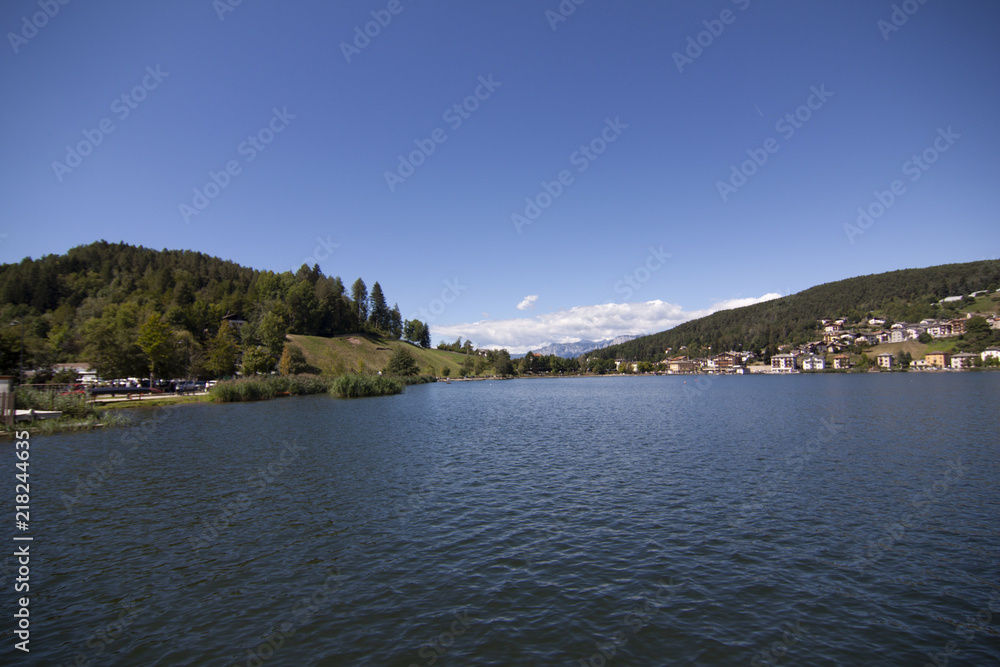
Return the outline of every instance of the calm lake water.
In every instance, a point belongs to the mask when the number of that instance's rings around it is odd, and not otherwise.
[[[699,378],[659,377],[497,381],[416,386],[395,397],[348,401],[319,396],[252,404],[179,406],[141,413],[142,427],[32,438],[31,653],[17,664],[60,665],[767,665],[1000,665],[1000,373],[909,374]],[[12,657],[13,559],[4,560],[3,656]],[[3,489],[7,508],[13,505],[12,473]],[[4,470],[14,469],[8,445]]]

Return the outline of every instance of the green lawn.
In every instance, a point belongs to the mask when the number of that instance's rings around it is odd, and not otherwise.
[[[907,341],[900,343],[890,343],[882,344],[866,349],[864,353],[874,360],[875,355],[883,353],[890,353],[897,356],[902,350],[908,352],[914,360],[923,358],[929,352],[941,351],[950,352],[954,352],[954,346],[958,339],[953,337],[952,338],[936,339],[927,344],[923,344],[916,341]]]
[[[374,372],[384,369],[393,352],[400,347],[407,350],[415,359],[422,374],[442,375],[442,370],[446,367],[450,368],[452,377],[458,377],[460,365],[468,357],[462,354],[434,349],[425,349],[402,341],[370,338],[359,335],[347,337],[327,338],[314,336],[288,335],[289,342],[302,350],[308,363],[325,374],[334,375],[362,372]]]

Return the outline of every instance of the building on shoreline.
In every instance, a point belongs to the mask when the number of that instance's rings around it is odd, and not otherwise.
[[[950,366],[951,353],[946,352],[937,351],[926,353],[924,358],[927,365],[932,368],[946,368]]]
[[[807,371],[821,371],[826,369],[826,362],[825,357],[814,354],[811,354],[804,357],[802,361],[802,370]]]
[[[798,373],[795,354],[778,354],[771,357],[771,373],[779,374],[786,373]]]
[[[878,367],[886,370],[890,370],[892,366],[894,359],[894,355],[890,353],[883,353],[876,355],[876,359]]]

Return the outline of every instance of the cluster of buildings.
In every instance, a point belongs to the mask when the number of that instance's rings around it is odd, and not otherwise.
[[[965,318],[943,320],[926,318],[918,323],[897,322],[887,326],[887,319],[876,317],[868,319],[867,323],[850,328],[846,319],[823,319],[818,321],[823,331],[822,339],[802,344],[772,356],[769,363],[759,363],[752,352],[725,352],[704,358],[691,358],[683,355],[668,358],[660,364],[660,370],[672,374],[714,373],[719,374],[740,374],[753,373],[788,374],[808,371],[849,370],[853,364],[849,350],[859,345],[869,346],[918,340],[925,334],[932,339],[954,337],[965,333],[967,320],[977,314],[969,312]],[[939,352],[927,352],[923,359],[913,360],[909,367],[918,370],[947,369],[961,370],[971,368],[977,360],[984,362],[991,358],[1000,361],[1000,348],[992,347],[979,354]],[[874,369],[889,370],[899,363],[896,356],[887,352],[873,356]],[[980,314],[993,329],[1000,329],[1000,316],[992,314]],[[630,362],[621,361],[619,367]]]

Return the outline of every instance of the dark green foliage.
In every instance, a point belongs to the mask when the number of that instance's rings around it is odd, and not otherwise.
[[[764,350],[773,345],[802,343],[822,337],[817,320],[878,310],[894,321],[916,321],[929,317],[953,317],[958,313],[954,308],[933,305],[945,297],[970,294],[1000,280],[1000,260],[985,260],[971,263],[943,265],[921,269],[909,269],[853,278],[817,286],[796,294],[751,306],[723,311],[679,325],[669,330],[591,352],[588,356],[609,359],[621,358],[654,361],[663,359],[668,348],[673,356],[684,345],[691,356],[696,356],[694,348],[718,350]]]
[[[416,375],[397,378],[407,386],[412,385],[430,383],[434,383],[438,381],[435,375],[420,374],[422,375]]]
[[[398,340],[401,338],[403,331],[403,322],[398,304],[394,304],[393,308],[390,312],[390,323],[389,332],[392,338]]]
[[[429,326],[419,320],[406,320],[403,329],[403,338],[407,341],[429,349],[431,343]]]
[[[274,399],[279,396],[288,396],[326,393],[331,385],[328,379],[313,375],[299,375],[297,376],[272,376],[243,378],[220,382],[209,389],[209,394],[215,402],[238,402]]]
[[[402,347],[398,347],[392,355],[386,367],[386,373],[390,375],[399,376],[410,376],[418,374],[419,370],[417,363],[410,353]]]
[[[368,294],[365,282],[359,277],[352,286],[352,300],[355,313],[357,320],[362,323],[366,321],[368,317]]]
[[[186,374],[190,367],[206,375],[227,376],[236,369],[241,339],[217,338],[225,314],[245,318],[249,345],[262,368],[273,368],[281,353],[284,332],[325,337],[365,331],[370,300],[361,278],[355,284],[355,301],[347,296],[341,278],[324,276],[318,266],[303,266],[296,272],[257,271],[198,252],[159,250],[102,241],[72,249],[64,255],[51,255],[0,266],[0,324],[16,319],[25,322],[24,364],[26,368],[50,367],[55,363],[85,359],[95,364],[102,378],[147,376],[151,358],[140,346],[140,327],[156,314],[170,333],[157,326],[158,336],[143,340],[155,357],[156,375]],[[20,329],[5,327],[0,330],[0,374],[16,374],[20,356]],[[379,326],[394,337],[403,334],[398,309],[383,312],[379,307]],[[161,345],[152,345],[164,339],[181,347],[168,353]],[[377,304],[384,306],[385,296],[379,284]]]
[[[19,410],[26,410],[31,409],[48,411],[54,410],[63,412],[63,416],[76,417],[84,417],[94,412],[93,408],[89,405],[84,394],[72,394],[62,395],[56,391],[50,391],[21,386],[15,390],[15,407]]]
[[[391,316],[383,293],[381,287],[376,280],[372,288],[369,300],[370,310],[368,321],[369,325],[377,331],[385,333],[389,333],[391,328]]]
[[[350,374],[337,377],[330,392],[341,398],[354,398],[376,396],[382,396],[401,393],[404,388],[404,383],[398,379],[381,376]]]
[[[281,359],[279,361],[278,368],[280,375],[297,375],[305,373],[313,373],[318,372],[312,367],[310,367],[302,350],[297,347],[286,344],[282,353]]]

